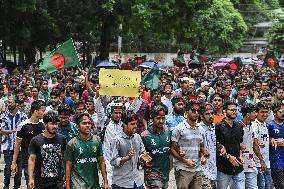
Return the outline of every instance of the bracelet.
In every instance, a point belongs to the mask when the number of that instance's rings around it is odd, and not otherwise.
[[[231,156],[230,154],[226,153],[225,157],[226,157],[227,160],[229,160]]]

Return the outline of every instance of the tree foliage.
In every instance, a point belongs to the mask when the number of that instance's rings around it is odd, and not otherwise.
[[[279,54],[284,54],[284,21],[283,19],[281,20],[275,24],[274,25],[269,32],[267,36],[268,42],[268,46],[270,50],[274,50],[275,51]]]

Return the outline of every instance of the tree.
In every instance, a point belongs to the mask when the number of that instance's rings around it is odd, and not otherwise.
[[[280,22],[275,23],[269,32],[267,36],[268,42],[268,48],[275,51],[279,54],[284,54],[284,19],[282,19],[278,21]]]
[[[193,27],[193,36],[191,40],[194,44],[202,48],[207,48],[210,52],[217,53],[223,53],[232,52],[238,50],[241,45],[244,36],[247,30],[247,27],[240,13],[234,8],[232,3],[228,0],[213,0],[212,5],[205,9],[198,11],[195,17],[195,27]]]

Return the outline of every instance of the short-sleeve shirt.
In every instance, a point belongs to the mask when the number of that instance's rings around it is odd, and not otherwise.
[[[276,148],[272,146],[270,146],[269,154],[270,160],[271,169],[283,169],[284,167],[284,147],[282,146],[277,146]],[[268,133],[269,131],[269,137],[278,140],[284,140],[284,126],[282,123],[281,125],[276,123],[275,121],[271,121],[267,123]]]
[[[64,135],[65,139],[66,137],[67,142],[68,142],[75,137],[79,135],[79,134],[76,124],[72,122],[69,122],[67,126],[66,127],[60,126],[60,123],[58,129],[57,128],[57,133],[60,134]]]
[[[187,122],[187,120],[184,120],[184,121],[177,125],[173,131],[172,132],[172,138],[171,136],[172,141],[176,142],[178,147],[183,151],[185,152],[185,159],[193,160],[196,162],[196,166],[192,168],[190,168],[184,164],[185,163],[179,161],[175,161],[174,164],[175,170],[181,170],[188,171],[192,172],[201,171],[201,164],[199,156],[200,146],[203,145],[203,139],[199,126],[195,128],[191,127]]]
[[[36,155],[35,168],[35,173],[34,171],[35,179],[35,188],[57,188],[60,184],[63,185],[63,177],[64,173],[63,168],[63,159],[62,154],[66,148],[66,140],[64,136],[56,134],[54,138],[46,138],[41,134],[36,136],[31,140],[28,151],[30,155],[32,154]]]
[[[152,159],[151,162],[145,164],[144,169],[144,180],[149,181],[158,180],[164,183],[164,182],[168,182],[169,178],[169,165],[170,145],[171,133],[168,127],[164,126],[160,134],[154,131],[152,127],[150,127],[145,131],[141,134],[141,137],[145,147],[145,150],[150,153],[149,154]]]
[[[100,188],[99,181],[98,171],[97,166],[99,158],[103,156],[102,144],[97,136],[93,135],[88,139],[85,140],[80,138],[80,136],[78,136],[69,141],[66,149],[64,157],[65,161],[72,161],[71,178],[71,188],[76,189],[82,189],[80,188],[89,189]]]
[[[20,124],[17,130],[17,138],[18,138],[22,139],[21,146],[21,151],[23,159],[22,158],[23,163],[27,163],[27,161],[29,157],[28,153],[28,149],[30,142],[32,139],[34,137],[40,134],[44,131],[45,128],[43,123],[42,122],[34,123],[30,122],[30,120],[26,120]]]

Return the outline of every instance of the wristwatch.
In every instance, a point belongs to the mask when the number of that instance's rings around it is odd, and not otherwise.
[[[226,157],[227,160],[229,160],[231,156],[230,154],[226,153],[225,157]]]

